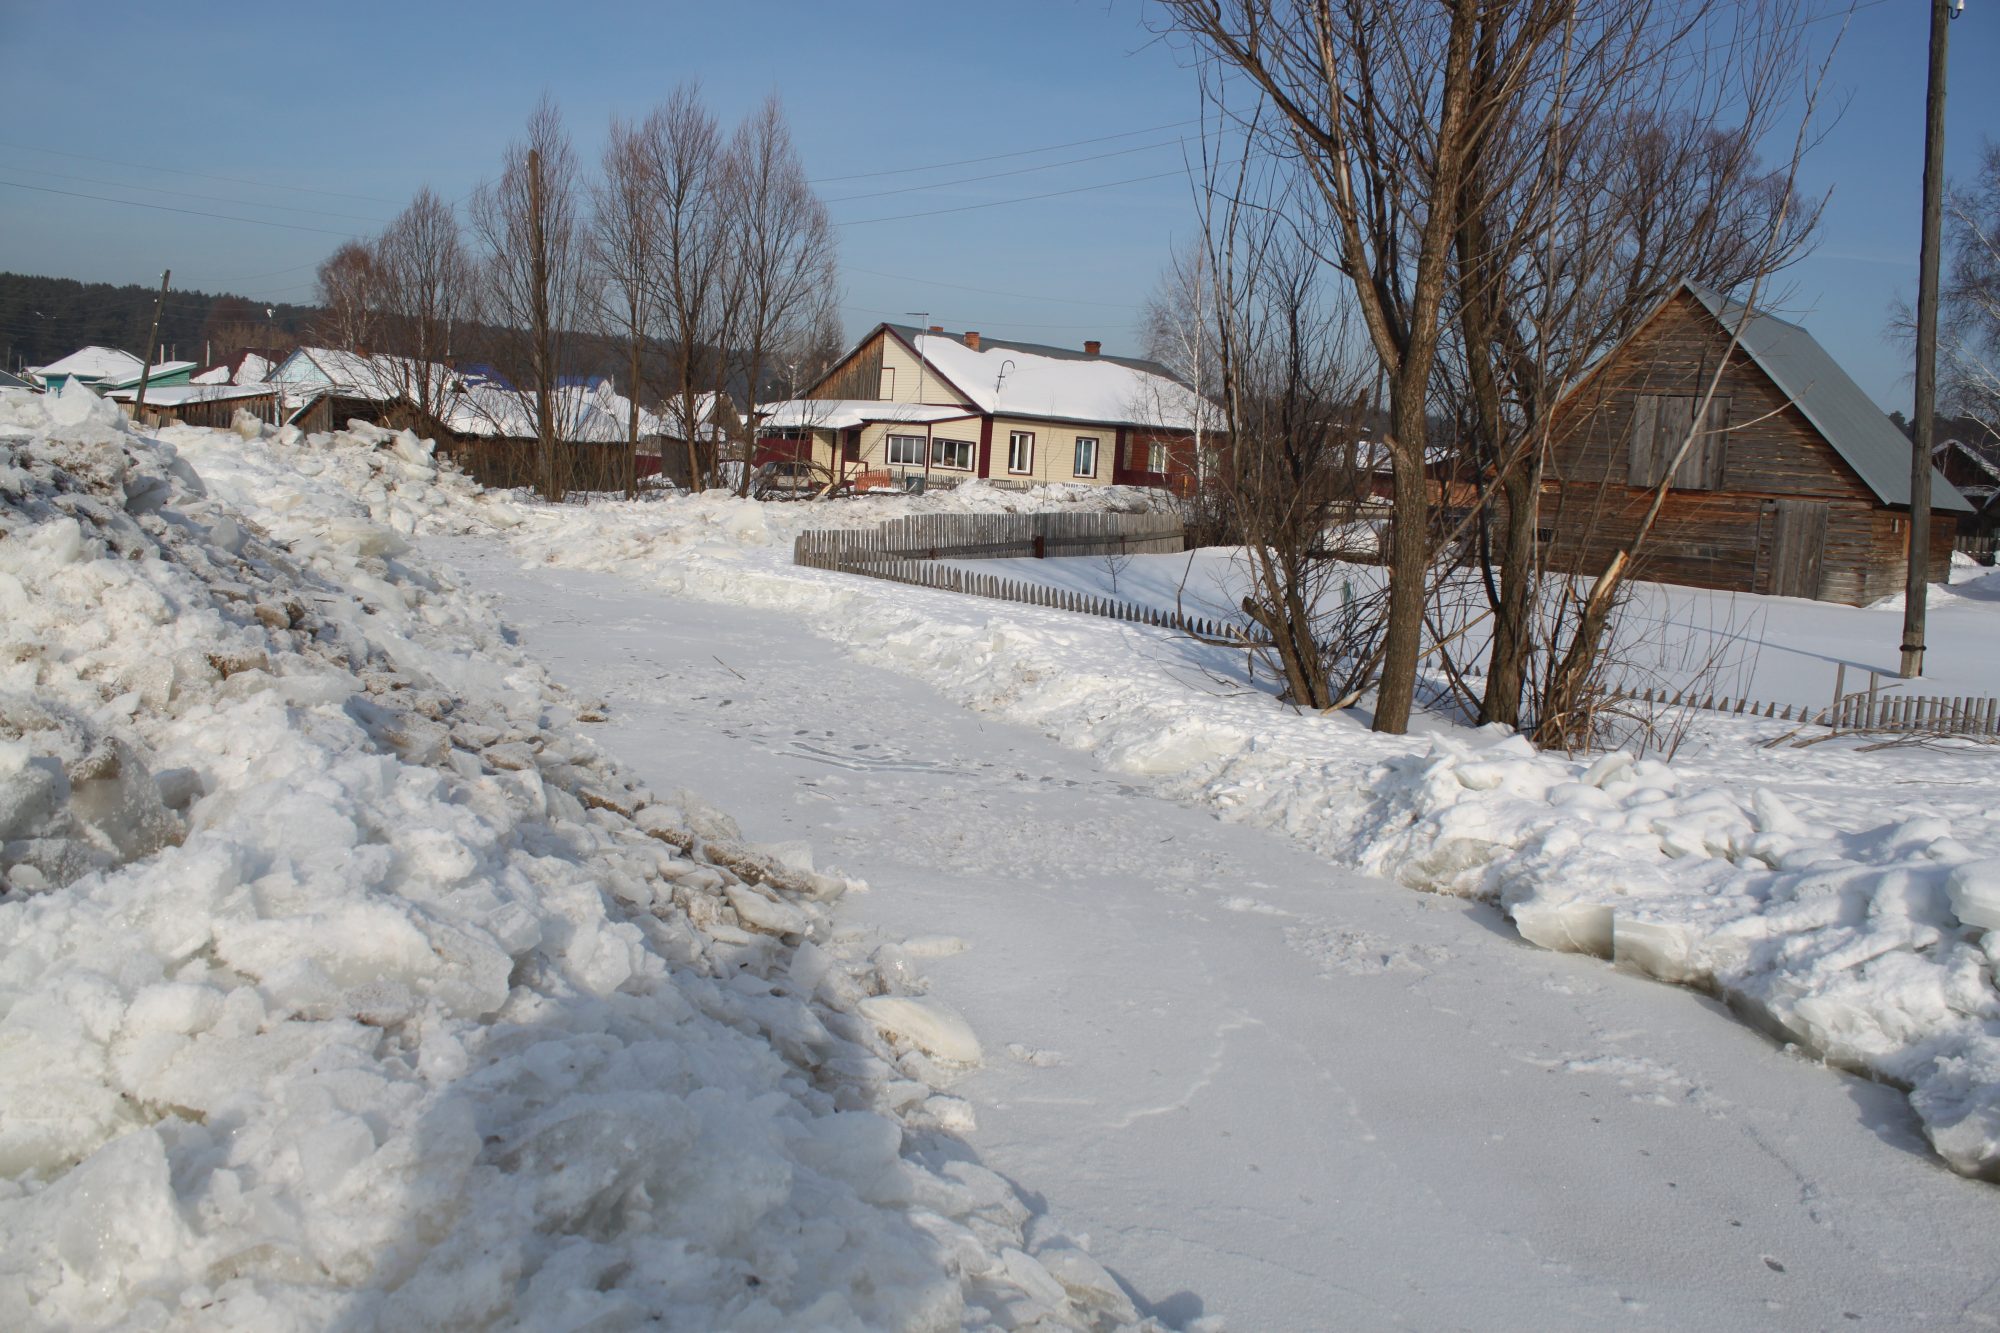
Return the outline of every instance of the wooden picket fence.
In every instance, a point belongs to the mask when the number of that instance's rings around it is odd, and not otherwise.
[[[1960,533],[1954,539],[1954,549],[1973,558],[1983,564],[1992,565],[2000,553],[2000,538],[1992,534],[1974,535]]]
[[[1650,689],[1616,696],[1620,700],[1673,709],[1685,708],[1782,721],[1796,721],[1802,725],[1828,728],[1829,732],[1930,737],[1959,737],[1983,740],[2000,739],[2000,698],[1965,696],[1919,696],[1882,691],[1872,673],[1870,690],[1845,693],[1837,684],[1835,700],[1823,706],[1781,704],[1724,696]]]
[[[873,528],[800,533],[795,540],[794,563],[805,567],[865,573],[861,566],[887,561],[1008,558],[1181,552],[1186,549],[1182,521],[1169,513],[1033,514],[920,514],[887,521]]]
[[[1178,552],[1185,549],[1184,529],[1177,517],[1157,514],[1095,514],[959,515],[913,515],[883,523],[874,529],[806,532],[794,539],[795,565],[844,572],[908,585],[1169,629],[1241,648],[1269,647],[1269,636],[1242,624],[1163,610],[1117,599],[989,575],[933,561]]]
[[[918,560],[879,560],[844,571],[913,586],[1170,629],[1239,647],[1268,647],[1271,641],[1260,632],[1248,633],[1240,624],[1165,611],[1118,600],[999,577]]]

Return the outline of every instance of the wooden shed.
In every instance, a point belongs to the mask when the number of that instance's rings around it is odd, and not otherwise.
[[[1693,444],[1678,467],[1655,529],[1636,569],[1640,578],[1692,586],[1862,604],[1903,589],[1912,444],[1804,329],[1762,311],[1750,311],[1690,282],[1669,293],[1625,342],[1601,359],[1556,408],[1542,504],[1549,569],[1595,572],[1632,538],[1719,365],[1724,369]],[[1972,507],[1933,469],[1929,578],[1945,579],[1958,520]]]

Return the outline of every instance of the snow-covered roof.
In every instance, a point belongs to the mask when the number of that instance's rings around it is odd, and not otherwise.
[[[919,354],[933,373],[939,374],[987,414],[1020,415],[1181,430],[1193,428],[1201,405],[1196,395],[1156,362],[1100,355],[1037,344],[984,338],[977,348],[966,345],[961,335],[928,332],[913,326],[890,324],[884,326]]]
[[[443,424],[459,435],[493,438],[523,439],[537,436],[536,395],[530,391],[505,389],[485,384],[473,384],[443,399]],[[627,440],[628,422],[606,411],[589,388],[565,385],[554,392],[555,408],[562,438],[575,443],[617,443]]]
[[[30,368],[30,373],[46,380],[53,377],[76,377],[88,380],[122,380],[139,376],[145,368],[144,361],[138,356],[118,349],[95,345],[89,345],[45,366]]]
[[[309,383],[315,376],[299,373],[301,360],[317,370],[326,382],[348,396],[384,402],[407,396],[415,398],[418,390],[428,382],[431,399],[438,402],[462,379],[452,368],[438,363],[377,353],[368,355],[336,349],[302,346],[266,377]]]
[[[842,429],[878,422],[919,424],[964,418],[975,414],[964,408],[867,400],[789,399],[759,405],[757,410],[762,428],[791,428]]]
[[[181,385],[149,386],[146,393],[147,406],[170,407],[196,402],[269,397],[274,391],[272,386],[240,386],[210,383],[191,383]],[[103,396],[120,401],[134,401],[139,393],[136,385],[109,391]]]

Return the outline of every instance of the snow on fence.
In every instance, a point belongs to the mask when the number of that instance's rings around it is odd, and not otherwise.
[[[795,541],[794,564],[808,567],[866,573],[856,566],[887,560],[983,559],[1181,552],[1185,549],[1184,527],[1177,515],[1157,513],[919,514],[888,521],[873,528],[800,533]]]

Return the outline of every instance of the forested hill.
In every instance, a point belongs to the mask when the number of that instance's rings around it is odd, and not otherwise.
[[[158,287],[97,283],[0,272],[0,341],[6,370],[46,364],[89,344],[98,344],[143,354]],[[243,347],[286,347],[296,343],[316,310],[310,306],[258,302],[239,296],[170,289],[161,313],[160,354],[201,362],[210,353],[218,360]]]

